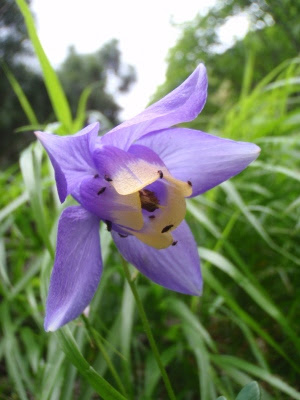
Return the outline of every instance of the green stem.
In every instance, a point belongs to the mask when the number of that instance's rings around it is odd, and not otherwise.
[[[142,302],[140,298],[136,287],[133,280],[131,278],[130,272],[126,261],[122,258],[122,262],[125,273],[125,276],[130,286],[132,292],[135,299],[139,314],[142,321],[143,326],[149,341],[150,345],[163,379],[166,389],[171,400],[176,400],[176,398],[172,386],[165,369],[161,360],[159,352],[149,324]]]

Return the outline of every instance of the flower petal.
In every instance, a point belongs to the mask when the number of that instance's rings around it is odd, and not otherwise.
[[[105,145],[112,145],[127,150],[135,140],[147,133],[162,129],[168,128],[176,124],[193,120],[201,111],[205,103],[207,95],[207,79],[206,70],[203,64],[200,64],[192,74],[178,87],[159,101],[153,104],[141,113],[118,126],[101,138],[101,143]]]
[[[160,166],[154,163],[150,163],[138,157],[138,155],[132,154],[113,146],[105,146],[96,149],[93,154],[95,164],[101,177],[105,177],[106,180],[110,182],[117,192],[122,195],[128,195],[137,192],[144,187],[159,179],[159,171]]]
[[[159,177],[167,181],[169,185],[176,187],[181,193],[184,197],[189,197],[192,193],[192,189],[190,185],[186,181],[184,182],[177,179],[174,179],[168,170],[166,166],[160,157],[153,150],[148,147],[140,145],[133,145],[129,148],[128,153],[134,155],[140,159],[145,161],[155,166],[156,169],[158,169]]]
[[[192,197],[202,193],[208,190],[239,173],[258,157],[260,148],[254,144],[245,142],[237,142],[232,140],[216,137],[200,131],[183,128],[173,128],[165,130],[151,133],[139,139],[137,144],[150,147],[162,159],[171,174],[176,178],[183,181],[191,181],[193,190]]]
[[[142,273],[153,281],[169,289],[186,294],[196,295],[200,295],[202,291],[202,280],[200,268],[200,262],[196,244],[192,234],[187,224],[184,220],[179,227],[172,232],[176,245],[168,247],[167,249],[157,250],[141,242],[135,236],[129,236],[125,238],[121,238],[116,232],[112,233],[115,242],[119,250],[125,259],[136,267]]]
[[[52,273],[46,309],[45,328],[46,331],[54,331],[63,325],[79,316],[90,303],[99,283],[102,270],[102,264],[100,247],[99,228],[99,220],[94,216],[79,206],[73,206],[64,210],[59,220],[58,231],[56,255],[54,267]]]
[[[103,220],[112,222],[112,223],[128,227],[132,229],[141,229],[143,225],[143,218],[141,210],[141,204],[139,194],[139,192],[124,196],[117,193],[111,183],[104,180],[99,177],[97,178],[86,178],[81,182],[79,200],[83,207]]]
[[[55,175],[58,192],[61,202],[63,202],[68,194],[71,194],[76,188],[78,184],[86,175],[95,174],[96,172],[94,163],[91,155],[95,145],[100,123],[95,123],[86,127],[75,135],[69,136],[60,136],[43,132],[34,132],[46,150],[49,156],[55,171]]]

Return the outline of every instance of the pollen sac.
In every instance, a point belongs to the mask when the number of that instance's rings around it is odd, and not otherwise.
[[[163,179],[163,175],[164,176],[162,171],[160,169],[158,172],[160,179]]]
[[[125,234],[118,233],[118,235],[122,238],[124,238],[129,237],[127,236],[129,235]]]
[[[139,191],[139,192],[141,203],[141,208],[149,212],[153,212],[159,208],[159,201],[155,193],[154,192],[147,189],[143,189]]]
[[[169,231],[169,230],[175,225],[171,224],[166,226],[162,229],[161,233],[164,233]]]
[[[112,182],[112,179],[107,175],[105,175],[104,178],[107,182]]]
[[[103,221],[106,223],[107,227],[107,231],[110,232],[111,232],[112,228],[112,222],[108,220]]]
[[[102,187],[97,193],[99,195],[103,193],[106,189],[106,187]]]

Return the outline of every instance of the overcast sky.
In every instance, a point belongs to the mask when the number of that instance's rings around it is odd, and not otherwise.
[[[104,43],[113,38],[119,39],[123,60],[136,68],[138,80],[130,92],[117,100],[124,109],[121,117],[126,118],[134,115],[143,110],[158,85],[163,83],[166,69],[165,59],[169,48],[175,44],[179,34],[179,30],[172,26],[170,22],[180,23],[191,20],[199,13],[203,13],[217,1],[215,0],[153,0],[148,2],[140,0],[103,0],[32,0],[32,9],[35,14],[39,37],[52,65],[56,67],[64,60],[69,46],[74,45],[78,53],[89,53],[98,50]],[[242,36],[245,32],[245,21],[238,20],[226,28],[223,34],[225,41],[229,42],[233,36]]]

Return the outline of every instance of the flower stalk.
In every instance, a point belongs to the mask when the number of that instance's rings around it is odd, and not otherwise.
[[[90,324],[88,318],[83,314],[82,313],[81,318],[89,335],[91,340],[93,340],[95,344],[98,348],[102,354],[103,358],[104,358],[111,373],[122,394],[127,398],[128,398],[126,391],[122,382],[118,374],[105,349],[105,348],[96,332]]]
[[[170,400],[176,400],[176,398],[170,381],[166,371],[163,365],[158,349],[153,335],[151,329],[146,313],[139,295],[135,284],[131,277],[128,265],[125,259],[121,257],[126,279],[127,279],[129,285],[134,296],[140,317],[151,348],[156,361],[158,366],[168,394]]]

